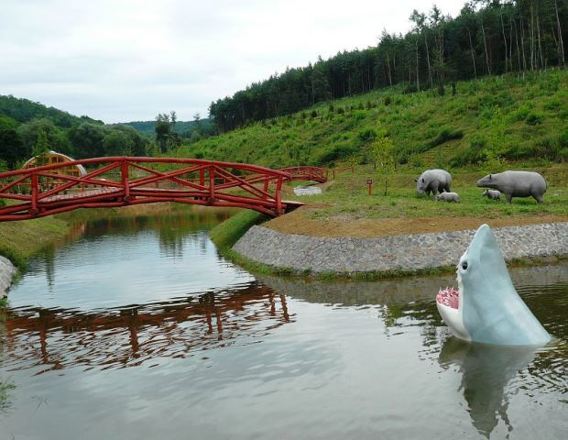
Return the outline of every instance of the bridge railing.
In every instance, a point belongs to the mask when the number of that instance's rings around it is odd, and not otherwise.
[[[0,200],[4,200],[4,206],[0,206],[0,221],[21,220],[55,214],[79,208],[112,207],[134,204],[170,201],[211,206],[248,208],[272,216],[280,215],[287,209],[281,198],[282,184],[293,177],[287,172],[247,164],[179,158],[107,157],[81,160],[0,173]],[[80,165],[85,173],[80,176],[64,174],[64,169]]]

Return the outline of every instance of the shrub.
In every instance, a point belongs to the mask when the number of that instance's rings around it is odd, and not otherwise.
[[[468,149],[453,157],[450,161],[451,165],[456,167],[463,166],[470,164],[475,164],[480,165],[488,160],[488,155],[486,151],[487,143],[485,139],[477,137],[471,141]]]
[[[531,112],[526,118],[526,123],[529,125],[533,126],[542,124],[542,120],[544,119],[544,115],[533,112]]]
[[[315,157],[316,164],[323,164],[348,157],[354,154],[356,150],[353,146],[349,145],[337,145],[330,147],[328,147],[318,152],[318,153]]]
[[[358,134],[358,138],[363,142],[367,142],[371,141],[375,139],[377,135],[376,131],[372,129],[367,129],[360,131]]]

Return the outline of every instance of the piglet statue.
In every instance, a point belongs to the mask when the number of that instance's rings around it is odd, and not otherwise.
[[[517,346],[537,346],[546,344],[551,340],[550,336],[517,293],[510,278],[503,256],[493,233],[488,225],[482,225],[476,232],[471,243],[459,261],[457,268],[457,278],[459,289],[447,288],[440,291],[435,299],[440,314],[454,336],[467,341],[498,345]]]

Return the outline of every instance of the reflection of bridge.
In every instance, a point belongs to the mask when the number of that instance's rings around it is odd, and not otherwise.
[[[162,357],[191,357],[198,351],[234,343],[240,340],[248,344],[247,339],[263,337],[271,330],[291,321],[285,296],[277,294],[269,288],[254,283],[242,289],[228,292],[211,293],[142,306],[131,306],[88,313],[59,309],[38,309],[8,310],[5,323],[6,333],[3,338],[9,356],[5,357],[5,365],[11,369],[39,367],[44,371],[74,366],[95,366],[112,367],[133,366]]]
[[[312,180],[318,182],[326,182],[326,171],[317,167],[294,167],[282,170],[276,170],[254,165],[191,159],[173,158],[108,157],[87,159],[0,173],[0,198],[9,202],[0,208],[0,221],[22,220],[46,216],[81,208],[115,207],[138,204],[162,202],[173,202],[222,207],[235,207],[251,209],[270,216],[277,216],[297,207],[302,203],[282,200],[281,195],[284,182],[292,180]],[[64,170],[78,165],[87,168],[87,174],[78,177],[64,172]]]

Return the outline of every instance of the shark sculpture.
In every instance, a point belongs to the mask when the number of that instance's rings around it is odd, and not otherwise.
[[[454,336],[467,341],[498,345],[519,346],[533,346],[546,344],[551,340],[550,336],[517,293],[510,278],[503,256],[493,233],[489,226],[484,224],[476,232],[471,243],[460,259],[457,268],[457,277],[459,289],[449,288],[440,291],[435,299],[440,314]]]

